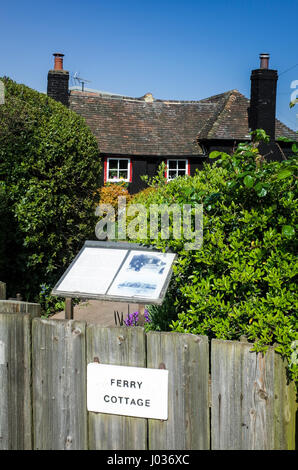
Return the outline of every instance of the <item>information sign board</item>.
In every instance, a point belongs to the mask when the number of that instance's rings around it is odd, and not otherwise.
[[[164,253],[135,244],[116,242],[94,242],[90,241],[85,243],[82,249],[53,289],[52,294],[64,297],[92,298],[96,299],[154,304],[161,304],[164,298],[170,280],[173,262],[177,256],[173,253]]]

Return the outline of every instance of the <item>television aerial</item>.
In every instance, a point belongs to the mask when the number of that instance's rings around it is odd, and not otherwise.
[[[84,89],[85,83],[91,83],[91,81],[83,78],[79,76],[79,72],[75,72],[72,76],[73,81],[75,86],[81,86],[81,90],[83,93]]]

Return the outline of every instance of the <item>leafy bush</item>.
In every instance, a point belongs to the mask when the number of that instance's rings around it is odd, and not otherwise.
[[[153,203],[204,204],[204,234],[202,250],[184,251],[184,240],[150,240],[150,236],[141,242],[154,244],[161,249],[168,247],[179,255],[173,270],[171,286],[166,303],[160,307],[150,307],[149,312],[152,318],[151,328],[160,329],[159,318],[168,319],[168,328],[174,331],[207,335],[211,338],[235,340],[244,335],[254,343],[253,350],[265,352],[269,345],[276,344],[276,351],[289,359],[292,377],[297,380],[298,374],[294,348],[297,340],[297,240],[295,235],[297,228],[297,156],[286,161],[278,162],[268,162],[259,154],[257,141],[250,144],[240,144],[232,156],[221,152],[212,152],[211,157],[218,159],[213,166],[207,165],[193,177],[179,177],[167,184],[162,175],[158,183],[154,182],[155,192],[148,197],[147,206]],[[257,131],[256,138],[266,140],[267,136],[261,131]],[[293,153],[297,152],[297,146],[293,144]],[[137,195],[133,202],[139,202]]]
[[[65,308],[65,299],[56,296],[52,296],[51,293],[52,287],[48,285],[43,284],[39,287],[41,287],[38,298],[38,303],[40,303],[42,312],[42,316],[49,317],[59,311],[63,311]]]
[[[23,297],[32,300],[38,293],[42,283],[53,286],[65,268],[81,246],[84,240],[93,236],[95,224],[94,206],[98,199],[98,190],[100,179],[100,162],[97,142],[82,118],[54,100],[23,85],[17,84],[8,78],[4,78],[5,90],[5,104],[0,106],[0,185],[1,213],[4,217],[1,221],[1,264],[0,279],[7,283],[10,295],[20,291]]]
[[[135,203],[135,201],[138,201],[138,203],[148,203],[148,199],[152,193],[153,197],[154,197],[155,192],[155,188],[153,187],[148,187],[131,196],[130,200],[128,201],[131,203]]]
[[[173,279],[168,291],[162,304],[160,305],[147,305],[147,309],[150,320],[150,324],[146,325],[146,330],[161,331],[170,331],[170,326],[172,321],[176,320],[177,316],[176,308],[173,305],[173,298],[175,298],[174,291],[175,279]]]

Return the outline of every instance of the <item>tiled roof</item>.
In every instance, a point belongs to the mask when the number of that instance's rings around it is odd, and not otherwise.
[[[250,100],[236,90],[233,90],[222,94],[214,96],[201,101],[210,103],[215,102],[221,102],[221,108],[215,118],[216,119],[211,118],[205,126],[198,131],[198,139],[225,139],[242,140],[249,139],[248,111]],[[276,119],[276,138],[282,137],[286,137],[297,141],[298,137],[297,133]]]
[[[141,98],[134,98],[104,93],[82,92],[73,90],[70,94],[70,107],[84,118],[97,139],[102,153],[133,155],[154,155],[158,156],[177,155],[200,155],[202,152],[197,139],[217,139],[248,140],[248,130],[247,109],[250,101],[238,92],[234,90],[199,101],[175,101],[155,100],[150,93]],[[277,137],[281,135],[296,139],[297,134],[277,120]]]

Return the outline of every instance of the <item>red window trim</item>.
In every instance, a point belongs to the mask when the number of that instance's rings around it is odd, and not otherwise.
[[[120,159],[128,160],[128,181],[124,181],[131,183],[132,181],[132,159],[129,157],[105,157],[104,162],[104,183],[109,182],[113,183],[113,180],[109,180],[108,177],[108,159],[109,159],[122,160]],[[120,180],[116,182],[121,182],[121,180]]]
[[[107,158],[105,158],[104,161],[104,182],[107,182]]]
[[[131,184],[132,180],[132,161],[130,157],[129,159],[129,181]]]

